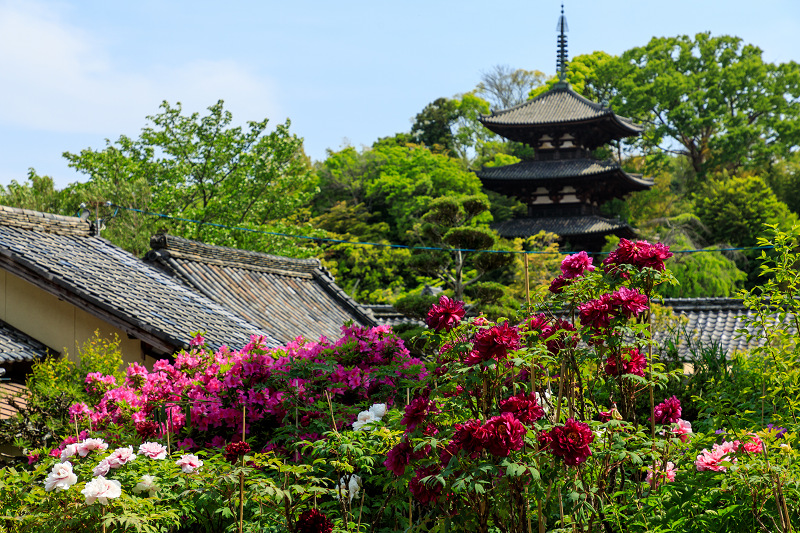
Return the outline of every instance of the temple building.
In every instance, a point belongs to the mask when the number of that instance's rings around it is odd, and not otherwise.
[[[559,20],[558,61],[559,81],[548,91],[519,105],[482,116],[480,120],[486,128],[507,139],[529,145],[534,151],[534,159],[498,167],[484,168],[477,172],[485,188],[518,199],[528,207],[526,216],[498,223],[492,227],[504,238],[530,237],[543,230],[557,234],[575,250],[599,251],[605,243],[605,237],[611,234],[627,238],[635,237],[633,229],[624,221],[602,217],[599,206],[612,199],[621,198],[631,192],[649,189],[653,184],[652,180],[623,171],[618,161],[612,159],[602,160],[593,157],[593,151],[615,140],[639,135],[643,128],[627,118],[616,115],[611,109],[582,97],[574,91],[566,80],[567,57],[566,48],[566,21],[563,11]]]

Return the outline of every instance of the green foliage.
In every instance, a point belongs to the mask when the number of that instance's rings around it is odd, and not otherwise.
[[[706,252],[700,253],[676,254],[666,262],[679,284],[663,287],[661,295],[668,298],[710,297],[733,297],[741,287],[746,278],[746,274],[737,268],[736,263],[719,252],[713,253]],[[677,249],[694,249],[694,243],[683,234],[676,234],[669,244]]]
[[[15,443],[19,446],[33,448],[45,446],[76,432],[70,423],[68,409],[74,403],[89,401],[90,396],[85,389],[85,381],[88,374],[97,372],[114,377],[119,384],[124,378],[122,371],[122,358],[118,337],[103,339],[97,330],[93,336],[77,349],[77,356],[71,359],[66,352],[59,357],[50,356],[35,364],[26,381],[29,392],[25,405],[19,405],[18,415],[0,426],[0,443]]]
[[[63,155],[77,171],[88,175],[89,182],[71,186],[72,197],[87,204],[104,205],[107,200],[120,205],[198,221],[204,224],[170,222],[169,233],[209,243],[298,256],[308,254],[298,244],[210,225],[205,223],[280,231],[278,224],[308,202],[315,189],[308,161],[302,150],[302,139],[289,132],[289,121],[268,132],[268,119],[248,122],[246,128],[232,125],[233,118],[220,101],[208,108],[208,114],[184,115],[180,104],[173,106],[163,101],[160,114],[147,117],[151,124],[143,129],[138,140],[122,136],[114,143],[107,141],[103,150],[87,149],[77,154],[67,152]],[[106,222],[106,237],[137,255],[147,250],[150,236],[167,223],[127,211]],[[104,218],[112,213],[103,211]]]
[[[695,195],[696,214],[709,230],[711,242],[728,243],[734,246],[754,246],[765,224],[776,224],[783,229],[789,229],[797,220],[797,216],[791,213],[785,204],[779,201],[765,182],[757,176],[748,176],[730,177],[722,176],[718,179],[711,180]]]
[[[648,128],[641,141],[645,147],[672,150],[677,146],[678,152],[688,158],[697,176],[701,177],[715,171],[763,168],[771,158],[785,156],[800,142],[800,130],[797,126],[800,115],[800,67],[793,62],[776,65],[763,62],[761,49],[730,36],[713,37],[708,33],[699,33],[693,38],[686,36],[654,38],[645,46],[628,50],[618,59],[602,67],[614,81],[615,93],[610,101],[616,112],[647,124]],[[703,182],[689,183],[692,190]]]

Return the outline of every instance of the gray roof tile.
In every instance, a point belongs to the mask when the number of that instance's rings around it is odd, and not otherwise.
[[[89,224],[77,218],[60,216],[46,217],[39,213],[2,206],[0,210],[0,266],[49,291],[84,304],[88,312],[103,315],[113,319],[131,335],[163,341],[162,348],[176,349],[187,345],[193,331],[205,330],[207,343],[214,348],[224,345],[245,346],[253,335],[265,336],[269,346],[280,346],[279,342],[267,332],[187,287],[102,238],[91,236]]]
[[[644,178],[640,175],[625,173],[618,164],[612,160],[603,161],[585,158],[572,159],[536,161],[522,161],[515,164],[496,167],[485,167],[475,173],[488,187],[490,181],[555,181],[566,180],[572,183],[579,183],[583,179],[597,179],[601,176],[616,178],[626,183],[630,190],[644,190],[650,188],[653,184],[652,180]]]
[[[58,351],[50,349],[43,344],[3,321],[0,320],[0,365],[21,362],[33,362],[43,359],[49,353],[58,355]]]
[[[609,234],[621,231],[633,235],[633,230],[625,223],[618,220],[608,219],[594,215],[584,215],[582,216],[548,217],[534,218],[517,218],[497,223],[491,225],[502,237],[507,238],[525,237],[537,234],[541,231],[551,232],[563,237],[569,237],[593,234]]]
[[[341,326],[348,321],[367,326],[375,325],[376,321],[370,310],[358,304],[336,285],[333,278],[317,259],[295,259],[205,244],[168,235],[156,235],[151,240],[152,251],[145,258],[218,303],[266,329],[283,342],[288,342],[299,336],[314,340],[322,336],[336,339],[341,333]]]

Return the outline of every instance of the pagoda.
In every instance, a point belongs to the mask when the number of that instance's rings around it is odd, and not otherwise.
[[[506,166],[483,168],[477,173],[485,188],[518,199],[528,206],[526,216],[498,223],[492,226],[502,236],[508,238],[529,237],[543,230],[557,234],[576,250],[599,251],[605,243],[605,237],[611,234],[627,238],[635,237],[632,227],[623,221],[600,216],[600,206],[611,199],[620,198],[631,192],[649,189],[653,184],[652,180],[624,172],[619,163],[613,159],[601,160],[594,157],[591,152],[613,141],[641,134],[643,128],[627,118],[616,115],[611,109],[582,97],[574,91],[566,80],[567,56],[566,35],[567,27],[562,5],[558,26],[559,33],[557,66],[560,80],[547,92],[516,106],[481,116],[480,120],[486,128],[507,139],[526,144],[534,150],[533,159]]]

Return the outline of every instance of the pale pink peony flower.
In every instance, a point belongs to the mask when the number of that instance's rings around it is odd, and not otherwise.
[[[61,453],[60,456],[60,460],[63,464],[67,459],[76,455],[78,448],[78,444],[73,443],[67,445]]]
[[[743,449],[750,453],[762,453],[764,449],[764,444],[760,438],[754,433],[749,433],[750,439],[749,441],[742,444]]]
[[[134,454],[132,446],[128,446],[128,447],[116,449],[106,460],[108,461],[110,468],[114,469],[119,468],[131,461],[135,460],[137,454]]]
[[[158,443],[154,442],[145,442],[139,446],[138,451],[141,454],[151,459],[161,460],[166,458],[167,454],[167,449],[162,445]]]
[[[356,421],[352,425],[354,431],[358,431],[362,430],[365,425],[370,424],[379,420],[372,411],[363,411],[359,413]]]
[[[380,404],[375,404],[370,407],[369,410],[378,420],[382,419],[386,414],[387,410],[387,405],[384,403],[378,403]]]
[[[687,442],[692,434],[693,433],[691,423],[682,419],[677,419],[676,425],[673,429],[673,433],[677,435],[683,443]]]
[[[103,441],[103,439],[97,438],[93,438],[91,439],[86,439],[77,445],[77,453],[82,457],[86,457],[90,451],[103,451],[108,448],[108,444]]]
[[[111,468],[108,460],[104,459],[92,470],[92,475],[96,477],[99,476],[103,476],[107,475]]]
[[[670,462],[667,462],[666,466],[665,471],[657,470],[658,481],[674,482],[675,480],[676,472],[674,463]],[[650,483],[652,479],[653,475],[652,468],[648,467],[647,469],[646,482]]]
[[[721,444],[714,444],[710,452],[706,449],[702,450],[701,454],[697,456],[695,463],[698,471],[704,471],[708,470],[712,471],[723,472],[727,471],[727,465],[722,465],[723,461],[733,464],[737,463],[737,458],[733,455],[737,449],[739,445],[738,441],[730,442],[726,441]]]
[[[76,483],[77,483],[77,476],[73,473],[72,464],[68,461],[66,462],[56,463],[44,482],[45,490],[49,492],[55,489],[60,490],[65,490]]]
[[[192,454],[185,454],[180,457],[175,463],[180,467],[184,473],[191,473],[195,470],[203,466],[203,461],[196,456]]]
[[[133,492],[139,494],[137,493],[147,492],[151,495],[159,489],[155,484],[155,477],[150,475],[143,475],[140,482],[133,488]]]
[[[102,476],[98,476],[87,482],[85,488],[80,492],[86,497],[85,504],[90,505],[97,501],[102,505],[108,505],[108,499],[121,497],[121,485],[119,481],[115,480],[109,480]]]

